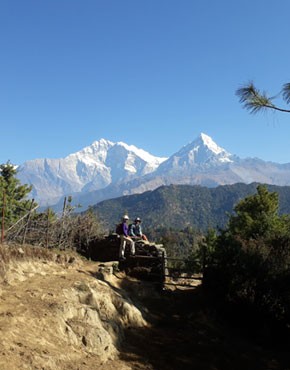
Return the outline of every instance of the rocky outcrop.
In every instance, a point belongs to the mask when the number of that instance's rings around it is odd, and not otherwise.
[[[31,369],[42,368],[47,370],[66,369],[87,369],[97,368],[109,362],[119,368],[126,369],[125,365],[118,362],[119,349],[124,338],[124,332],[128,327],[135,328],[148,326],[143,314],[128,297],[125,291],[118,287],[113,288],[114,283],[112,274],[109,278],[110,283],[103,279],[104,275],[111,271],[103,271],[102,280],[96,278],[99,268],[97,264],[85,265],[79,258],[72,261],[59,259],[59,263],[45,260],[35,261],[25,260],[10,261],[3,276],[0,293],[0,324],[1,330],[0,355],[0,368],[7,369]]]

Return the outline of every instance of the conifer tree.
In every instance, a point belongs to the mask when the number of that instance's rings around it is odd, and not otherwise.
[[[36,206],[36,203],[32,202],[31,200],[27,199],[27,195],[31,192],[32,188],[33,187],[26,184],[22,185],[20,181],[16,176],[17,172],[16,168],[9,161],[5,164],[0,164],[0,206],[2,211],[4,207],[5,228],[9,227],[30,210],[31,208]],[[2,221],[2,212],[1,213],[1,223]]]
[[[289,221],[278,215],[279,203],[278,194],[274,192],[269,192],[264,184],[257,187],[257,194],[249,196],[242,200],[235,206],[234,210],[236,214],[231,216],[229,223],[229,231],[233,234],[239,234],[242,238],[246,239],[264,237],[269,237],[274,234],[275,231],[280,232],[283,228],[284,223]]]

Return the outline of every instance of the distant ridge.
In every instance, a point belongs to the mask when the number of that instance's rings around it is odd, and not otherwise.
[[[182,230],[186,228],[191,228],[205,232],[210,228],[216,229],[225,227],[228,221],[228,215],[233,213],[234,206],[242,199],[249,195],[256,193],[258,183],[247,184],[239,183],[237,184],[219,186],[215,188],[209,188],[196,185],[178,185],[162,186],[152,191],[148,191],[141,194],[136,194],[103,201],[94,206],[93,209],[108,229],[112,230],[123,214],[125,210],[133,220],[137,216],[143,220],[144,229],[149,231],[154,229],[163,228],[177,230]],[[281,187],[273,185],[267,185],[268,190],[272,192],[277,192],[279,196],[280,210],[280,214],[290,214],[290,186],[285,186]]]
[[[64,195],[72,195],[74,203],[82,205],[81,211],[103,200],[131,194],[139,194],[149,190],[153,190],[163,185],[177,184],[198,185],[209,187],[215,187],[221,185],[240,183],[250,184],[256,182],[282,186],[290,185],[290,164],[279,164],[265,161],[255,158],[242,159],[216,144],[210,136],[202,132],[196,139],[183,147],[168,158],[160,158],[132,145],[121,142],[114,143],[104,139],[94,142],[89,146],[62,159],[39,159],[28,161],[19,167],[18,176],[22,182],[33,185],[32,195],[42,206],[55,205],[56,209],[61,207]]]

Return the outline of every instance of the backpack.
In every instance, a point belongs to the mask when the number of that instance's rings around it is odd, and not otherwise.
[[[116,232],[118,235],[122,235],[123,233],[123,225],[124,224],[120,223],[116,226]]]

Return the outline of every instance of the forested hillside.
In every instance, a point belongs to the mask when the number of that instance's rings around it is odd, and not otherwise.
[[[179,185],[163,186],[153,191],[150,191],[140,194],[125,196],[101,202],[92,208],[104,223],[107,228],[113,230],[116,224],[124,213],[128,213],[132,220],[137,216],[143,219],[144,228],[149,229],[156,229],[165,228],[178,229],[193,228],[204,232],[210,228],[222,228],[228,223],[228,214],[233,212],[233,208],[239,201],[247,196],[255,193],[258,185],[257,183],[247,184],[237,183],[239,184],[221,186],[214,188],[208,188],[199,186]],[[277,192],[279,196],[279,213],[284,214],[290,213],[290,186],[283,187],[271,185],[267,185],[268,191]]]

